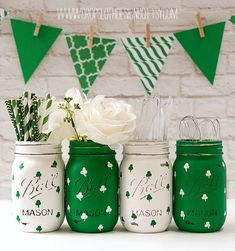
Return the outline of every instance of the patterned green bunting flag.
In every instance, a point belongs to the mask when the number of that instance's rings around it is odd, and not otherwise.
[[[231,16],[230,20],[234,25],[235,23],[235,16]]]
[[[198,28],[188,30],[180,32],[174,34],[177,39],[188,54],[201,71],[204,74],[211,84],[215,83],[214,82],[219,55],[225,26],[225,22],[218,23],[202,27],[204,28],[205,37],[201,38],[199,34]]]
[[[87,36],[81,35],[66,35],[66,39],[74,65],[75,70],[78,78],[80,82],[83,92],[87,94],[90,88],[93,84],[95,80],[105,63],[108,57],[111,53],[117,42],[113,39],[93,37],[93,44],[91,49],[88,48],[88,41]]]
[[[21,67],[23,73],[25,84],[29,80],[32,75],[44,57],[59,35],[63,29],[42,25],[40,28],[39,34],[36,38],[34,35],[35,26],[36,24],[34,23],[22,21],[21,20],[11,19],[11,24],[14,37],[17,49]]]
[[[8,15],[8,12],[5,10],[1,8],[0,9],[0,23],[1,25],[1,21]]]
[[[146,46],[146,42],[145,38],[125,38],[121,39],[123,44],[125,48],[128,53],[130,59],[133,63],[136,71],[147,93],[148,93],[150,96],[154,88],[159,75],[162,69],[169,52],[173,44],[174,38],[170,36],[162,36],[158,37],[152,37],[150,42],[150,46],[148,49]]]

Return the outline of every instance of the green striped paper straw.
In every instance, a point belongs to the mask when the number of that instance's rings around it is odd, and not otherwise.
[[[39,141],[40,139],[40,135],[38,125],[38,99],[35,97],[37,96],[33,96],[32,101],[32,103],[31,122],[32,120],[31,127],[32,132],[31,137],[31,141]]]
[[[24,141],[30,141],[30,119],[29,102],[28,104],[29,100],[29,94],[26,90],[22,95],[21,100],[23,108],[24,122]]]
[[[20,138],[18,130],[16,123],[16,122],[12,106],[11,104],[11,100],[6,100],[5,102],[9,116],[10,118],[16,133],[17,140],[18,140],[19,142]]]
[[[16,122],[17,126],[19,131],[20,141],[24,141],[24,130],[23,119],[22,108],[20,102],[20,100],[12,100],[13,109],[15,114]]]

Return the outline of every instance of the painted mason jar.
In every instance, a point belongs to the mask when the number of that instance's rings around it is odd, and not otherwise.
[[[63,222],[64,218],[64,164],[61,155],[61,146],[42,142],[16,142],[15,157],[12,169],[12,188],[13,210],[13,214],[16,222],[20,230],[27,232],[47,232],[57,230]]]
[[[176,151],[177,157],[174,163],[173,169],[174,171],[174,220],[179,229],[192,232],[211,232],[218,231],[224,224],[226,216],[226,166],[222,157],[222,141],[216,140],[207,141],[209,140],[178,140],[176,144]]]
[[[68,223],[72,230],[80,232],[88,232],[95,233],[111,231],[117,223],[118,215],[118,196],[117,192],[118,186],[118,165],[115,158],[115,151],[111,150],[108,146],[99,144],[91,141],[83,142],[71,141],[70,144],[69,160],[66,169],[66,216]]]
[[[124,157],[121,165],[120,176],[120,216],[122,224],[128,231],[148,233],[165,231],[168,227],[171,221],[172,215],[172,166],[169,160],[169,147],[167,142],[130,142],[124,146]]]

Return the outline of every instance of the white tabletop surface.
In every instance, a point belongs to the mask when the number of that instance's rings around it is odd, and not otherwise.
[[[113,232],[94,234],[86,234],[74,232],[71,231],[65,222],[59,231],[48,233],[28,233],[20,232],[14,228],[14,222],[11,216],[11,202],[9,201],[0,200],[0,251],[44,251],[48,250],[57,251],[88,251],[92,250],[97,251],[114,251],[118,250],[125,251],[152,251],[150,250],[163,251],[175,250],[184,251],[191,251],[195,250],[204,251],[224,251],[234,250],[235,246],[235,200],[228,200],[228,213],[226,222],[222,230],[216,233],[204,234],[198,234],[183,232],[179,231],[173,221],[168,231],[162,233],[148,234],[140,234],[128,232],[124,230],[120,223],[118,223]]]

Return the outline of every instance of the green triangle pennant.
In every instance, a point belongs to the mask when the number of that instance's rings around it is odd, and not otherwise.
[[[234,24],[235,24],[235,16],[234,15],[230,17],[232,18],[228,19]]]
[[[17,49],[21,67],[23,74],[25,83],[27,83],[30,78],[44,57],[59,35],[63,29],[41,25],[39,33],[37,37],[34,34],[35,26],[36,24],[31,22],[27,22],[20,20],[15,19],[11,19],[11,24],[14,37]]]
[[[172,46],[174,39],[172,36],[161,36],[157,37],[151,37],[150,43],[150,47],[146,49],[146,40],[144,37],[130,38],[122,38],[121,40],[137,73],[148,95],[151,95],[154,89],[156,83]]]
[[[93,44],[91,49],[88,48],[88,40],[87,36],[83,35],[66,35],[66,39],[70,52],[76,73],[83,91],[83,92],[87,94],[90,88],[93,84],[95,80],[108,58],[116,44],[116,41],[113,39],[93,37]]]
[[[202,27],[204,28],[205,37],[201,38],[199,34],[198,28],[188,30],[180,32],[174,34],[177,39],[188,54],[201,71],[204,74],[211,84],[215,83],[214,82],[219,55],[225,26],[225,22],[218,23]]]

